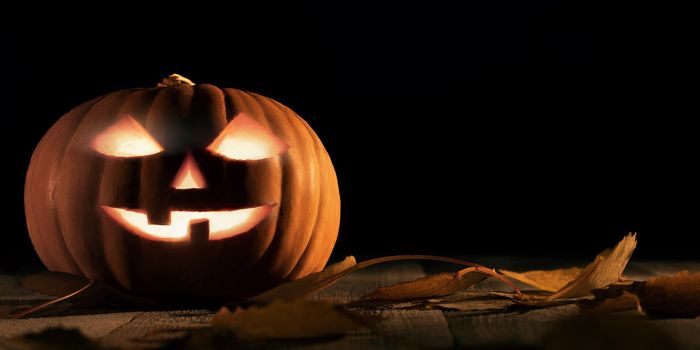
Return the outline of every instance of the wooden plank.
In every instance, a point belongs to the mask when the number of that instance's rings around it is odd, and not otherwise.
[[[456,347],[501,346],[529,346],[538,344],[540,338],[558,321],[572,316],[578,313],[578,307],[571,305],[531,311],[524,313],[511,312],[507,313],[444,311]]]
[[[39,332],[47,328],[58,327],[79,329],[85,336],[96,339],[100,338],[108,334],[114,330],[130,322],[138,313],[136,312],[121,312],[115,313],[53,317],[32,318],[15,320],[13,319],[0,319],[0,338],[7,338],[19,336],[28,333],[34,333]]]
[[[700,318],[693,319],[678,319],[656,320],[652,321],[654,325],[658,326],[667,333],[670,337],[676,341],[679,349],[700,349]]]
[[[448,323],[442,311],[436,310],[398,310],[385,310],[379,313],[383,317],[383,321],[377,326],[378,333],[382,335],[393,339],[404,340],[406,344],[413,344],[428,348],[453,348],[453,337],[450,331]]]
[[[384,318],[373,331],[363,330],[338,339],[329,340],[298,342],[293,343],[287,342],[270,342],[265,349],[302,349],[306,350],[327,349],[340,350],[373,349],[433,349],[452,348],[453,344],[446,320],[440,311],[426,310],[385,310],[374,313]]]
[[[100,344],[106,348],[129,349],[143,349],[161,346],[168,341],[182,337],[190,330],[207,327],[213,314],[207,310],[178,310],[174,311],[163,311],[141,312],[136,315],[128,322],[113,330],[100,339]]]

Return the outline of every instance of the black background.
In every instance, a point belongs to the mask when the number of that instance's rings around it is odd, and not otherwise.
[[[698,258],[692,237],[698,232],[698,129],[690,126],[697,113],[688,84],[697,85],[690,77],[692,64],[687,43],[655,9],[626,8],[622,12],[552,1],[536,4],[518,3],[396,6],[356,5],[331,8],[327,5],[245,6],[230,4],[198,8],[169,6],[154,12],[122,3],[86,14],[66,8],[14,12],[3,51],[6,59],[3,92],[10,110],[4,112],[3,145],[7,159],[1,265],[8,270],[37,261],[26,233],[22,201],[24,175],[33,149],[45,131],[65,112],[92,97],[123,88],[152,85],[174,71],[195,80],[262,93],[290,106],[312,125],[326,145],[338,172],[343,206],[341,230],[335,253],[381,255],[396,253],[487,254],[590,256],[614,243],[629,231],[639,232],[638,258]]]

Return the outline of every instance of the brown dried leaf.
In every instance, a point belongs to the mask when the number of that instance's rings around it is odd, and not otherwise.
[[[467,300],[459,302],[446,303],[442,303],[431,305],[434,307],[447,310],[466,311],[492,311],[505,310],[515,304],[512,300],[504,299],[492,299],[488,300]]]
[[[514,300],[519,298],[513,293],[495,291],[473,290],[465,291],[445,296],[427,299],[426,302],[435,304],[442,303],[455,302],[459,302],[467,300],[484,299],[503,299]]]
[[[320,287],[330,285],[327,281],[347,270],[357,265],[356,260],[353,256],[348,256],[342,261],[328,266],[322,271],[310,274],[308,276],[289,282],[285,283],[252,298],[248,301],[255,303],[265,303],[280,299],[297,299],[320,289]]]
[[[582,312],[588,314],[598,314],[622,312],[636,310],[641,311],[639,298],[634,294],[624,291],[620,295],[613,297],[597,300],[590,304],[586,304],[582,305]]]
[[[460,292],[486,279],[490,276],[479,269],[480,268],[473,267],[469,267],[453,273],[440,273],[436,275],[428,276],[418,279],[414,281],[399,283],[392,286],[378,288],[375,291],[364,296],[363,299],[383,299],[390,300],[413,299],[428,298]]]
[[[30,275],[22,279],[21,284],[23,288],[29,289],[40,293],[46,295],[59,297],[76,290],[86,285],[89,281],[86,277],[61,272],[45,271],[31,275]]]
[[[487,278],[489,275],[483,272],[479,268],[471,267],[459,271],[455,273],[442,273],[421,278],[413,281],[400,283],[395,285],[379,288],[363,297],[363,299],[377,299],[392,300],[413,299],[428,298],[450,294],[462,291]]]
[[[538,270],[523,272],[522,273],[499,269],[498,271],[505,276],[516,280],[536,288],[544,291],[555,292],[559,290],[572,281],[581,273],[582,269],[578,267],[571,267],[571,268],[548,270]]]
[[[683,317],[692,318],[700,316],[700,272],[691,274],[687,271],[683,271],[672,275],[654,277],[644,282],[636,293],[639,297],[642,309],[646,313],[651,316],[658,317]]]
[[[79,330],[75,329],[53,328],[47,328],[37,333],[31,333],[18,337],[6,339],[0,339],[0,349],[27,350],[95,350],[102,348],[97,343],[84,336]]]
[[[551,299],[535,297],[536,298],[522,299],[513,299],[516,303],[525,308],[535,309],[540,308],[544,308],[560,306],[564,305],[575,304],[581,302],[582,298]]]
[[[21,282],[22,287],[46,295],[58,297],[62,297],[74,292],[89,284],[90,280],[85,277],[61,272],[46,271],[25,277]],[[83,305],[93,305],[104,306],[108,305],[145,306],[152,306],[156,303],[146,298],[139,297],[123,292],[101,282],[94,281],[86,290],[70,298],[71,302]]]
[[[384,263],[412,260],[423,260],[448,262],[456,264],[478,268],[482,273],[490,275],[501,280],[512,288],[516,294],[521,295],[520,290],[511,281],[495,272],[477,264],[461,260],[443,257],[428,255],[396,255],[376,258],[356,263],[354,257],[349,257],[341,263],[332,265],[319,273],[312,274],[304,278],[283,284],[248,300],[249,303],[264,304],[279,299],[292,299],[302,297],[317,291],[331,284],[346,275],[355,271],[368,267]]]
[[[619,242],[614,249],[605,251],[597,256],[593,263],[589,264],[575,279],[550,296],[549,299],[573,298],[586,296],[591,294],[591,290],[604,287],[619,280],[636,246],[636,234],[630,233]]]
[[[588,305],[584,305],[584,310],[595,308],[598,304],[608,303],[622,308],[622,300],[615,300],[626,294],[632,295],[638,299],[639,309],[647,315],[655,317],[683,317],[692,318],[700,316],[700,273],[689,274],[687,270],[671,275],[653,277],[646,281],[639,282],[627,281],[614,283],[604,288],[593,290],[595,297]]]
[[[252,306],[246,309],[238,307],[232,314],[227,307],[220,308],[211,321],[212,326],[231,330],[239,337],[249,339],[295,339],[314,338],[346,334],[350,331],[364,327],[365,323],[356,316],[337,306],[323,302],[300,299],[292,300],[276,300],[265,306]]]
[[[515,304],[516,297],[511,293],[487,291],[469,291],[457,293],[444,297],[430,299],[426,300],[425,307],[430,308],[437,308],[450,310],[467,311],[489,311],[504,310]]]
[[[442,305],[446,305],[445,309],[449,309],[452,304],[455,304],[454,308],[468,308],[467,303],[483,303],[485,308],[488,303],[494,303],[501,304],[501,300],[505,300],[515,302],[519,298],[513,293],[491,291],[470,290],[426,299],[397,300],[383,299],[359,299],[342,305],[349,308],[360,308],[377,310],[398,309],[430,309],[441,308]],[[481,306],[472,306],[473,310]],[[459,306],[459,304],[465,304],[465,306]]]

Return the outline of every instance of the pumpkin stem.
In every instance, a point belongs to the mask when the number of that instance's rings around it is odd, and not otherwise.
[[[180,84],[184,84],[192,86],[196,84],[187,78],[178,74],[172,74],[167,77],[157,84],[157,87],[168,87]]]

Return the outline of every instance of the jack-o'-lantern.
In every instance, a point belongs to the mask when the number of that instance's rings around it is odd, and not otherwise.
[[[287,107],[271,99],[252,93],[205,84],[197,85],[179,75],[172,75],[154,88],[139,88],[113,92],[84,103],[60,118],[42,139],[33,154],[26,179],[25,206],[28,229],[36,251],[48,269],[82,275],[117,286],[134,294],[175,301],[237,299],[256,294],[283,281],[298,278],[323,268],[335,243],[339,226],[340,202],[336,175],[329,156],[317,136],[307,123]]]

